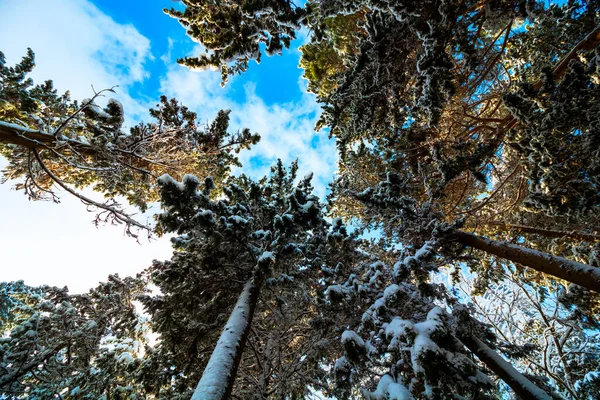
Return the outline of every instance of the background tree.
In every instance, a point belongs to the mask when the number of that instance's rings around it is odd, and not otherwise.
[[[550,386],[567,398],[584,399],[591,398],[598,383],[596,378],[598,337],[593,333],[598,323],[596,319],[583,316],[568,301],[564,287],[538,287],[528,282],[524,271],[508,266],[504,266],[502,279],[499,283],[490,285],[481,295],[472,290],[478,286],[472,277],[462,274],[458,286],[471,300],[478,318],[488,324],[497,336],[506,353],[511,356],[512,362],[519,366],[541,384]]]
[[[104,396],[109,397],[133,396],[141,399],[143,394],[140,376],[132,373],[141,363],[140,359],[148,340],[147,334],[148,330],[147,321],[137,313],[133,300],[146,289],[142,280],[131,278],[122,279],[115,275],[88,293],[80,295],[69,295],[67,288],[48,287],[30,288],[19,282],[1,283],[2,315],[11,314],[11,320],[0,325],[0,368],[3,372],[0,376],[0,393],[13,398],[41,399],[62,396],[71,398]]]

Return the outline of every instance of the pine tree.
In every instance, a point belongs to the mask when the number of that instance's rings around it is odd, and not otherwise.
[[[9,322],[4,319],[0,329],[2,336],[0,340],[0,392],[13,398],[45,399],[61,395],[76,398],[81,394],[98,397],[142,396],[139,376],[128,373],[140,365],[140,355],[147,341],[147,321],[136,312],[133,300],[146,289],[143,281],[132,278],[120,278],[114,274],[104,283],[83,295],[70,295],[67,289],[47,286],[35,288],[26,286],[21,282],[1,283],[2,315],[11,315]]]
[[[213,123],[203,128],[197,121],[196,114],[176,101],[162,96],[156,108],[149,110],[154,122],[138,124],[125,133],[123,108],[117,100],[110,99],[105,107],[96,106],[96,101],[108,91],[96,92],[93,98],[79,102],[71,100],[68,92],[59,96],[51,81],[35,86],[27,75],[34,66],[34,54],[30,49],[23,61],[14,67],[5,66],[4,57],[0,52],[0,154],[8,160],[8,165],[3,172],[3,181],[20,179],[15,188],[22,189],[32,200],[45,199],[60,201],[53,187],[59,187],[78,198],[85,204],[98,212],[95,222],[124,223],[128,233],[135,234],[129,228],[149,229],[147,225],[134,219],[118,202],[117,197],[124,197],[128,203],[145,212],[148,203],[159,199],[155,179],[166,171],[178,177],[186,171],[195,171],[221,179],[227,175],[231,167],[239,164],[235,154],[257,142],[260,137],[247,130],[232,134],[228,132],[229,111],[220,111]],[[109,200],[103,202],[94,200],[82,194],[79,190],[90,185]]]
[[[318,198],[312,194],[311,175],[294,184],[298,164],[293,163],[288,172],[280,161],[273,169],[270,178],[255,183],[242,175],[223,187],[224,198],[211,201],[210,194],[214,187],[212,179],[208,178],[202,183],[192,175],[186,175],[180,184],[165,174],[160,180],[162,204],[167,211],[159,216],[159,222],[166,232],[176,232],[179,236],[173,241],[177,249],[171,262],[157,263],[149,270],[151,280],[161,290],[161,295],[143,300],[162,339],[159,347],[172,353],[172,362],[185,376],[186,382],[201,380],[194,394],[195,398],[226,398],[231,392],[254,319],[275,318],[266,305],[279,286],[287,287],[291,290],[313,274],[319,259],[320,249],[327,224],[324,219]],[[277,301],[285,302],[286,295],[281,295]],[[234,306],[227,323],[228,311]],[[207,358],[214,347],[212,358]]]
[[[184,11],[173,9],[164,9],[165,13],[177,19],[186,29],[189,36],[202,44],[209,54],[196,57],[188,57],[178,60],[180,64],[196,69],[214,68],[221,71],[223,85],[227,82],[228,76],[246,71],[249,61],[254,60],[260,62],[261,52],[265,51],[269,55],[280,54],[284,48],[288,48],[291,42],[296,36],[295,32],[300,29],[300,23],[305,15],[305,10],[291,3],[274,0],[248,1],[230,0],[217,2],[202,0],[187,0],[183,2],[185,7]]]
[[[468,309],[460,304],[442,285],[425,282],[429,271],[436,270],[443,261],[435,254],[439,239],[432,239],[415,251],[403,251],[394,266],[388,265],[372,253],[370,263],[361,263],[339,271],[326,290],[329,305],[324,312],[342,314],[347,328],[341,335],[342,355],[334,364],[335,383],[331,393],[342,398],[348,398],[359,394],[370,399],[405,398],[441,398],[451,395],[472,398],[490,398],[494,385],[481,367],[473,361],[472,354],[476,355],[485,366],[497,374],[517,393],[525,398],[550,399],[546,393],[500,358],[492,348],[498,346],[495,337],[486,327],[472,318]]]

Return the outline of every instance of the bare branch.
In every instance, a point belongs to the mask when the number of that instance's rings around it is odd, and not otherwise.
[[[49,170],[41,158],[36,149],[32,150],[35,157],[40,166],[51,179],[62,188],[74,196],[80,199],[84,204],[104,210],[118,223],[126,223],[126,230],[127,234],[137,239],[137,235],[131,232],[130,227],[134,226],[142,230],[145,230],[151,233],[151,227],[142,224],[135,220],[128,214],[123,211],[118,209],[113,205],[104,204],[91,199],[77,192],[71,188]]]

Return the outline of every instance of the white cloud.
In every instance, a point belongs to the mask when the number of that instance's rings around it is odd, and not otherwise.
[[[130,90],[133,85],[144,82],[148,77],[146,66],[153,59],[149,41],[132,26],[119,24],[85,0],[0,0],[0,48],[6,55],[9,66],[18,62],[29,46],[36,52],[36,67],[32,76],[37,83],[51,78],[60,92],[70,90],[73,98],[80,99],[91,96],[91,84],[98,90],[119,84],[118,98],[123,104],[130,120],[145,117],[147,110],[146,100],[135,99]],[[170,257],[170,244],[164,240],[139,245],[132,239],[123,237],[121,227],[94,228],[90,221],[94,218],[79,201],[63,193],[62,204],[28,202],[22,193],[10,191],[10,183],[0,186],[0,245],[2,249],[2,261],[0,265],[0,280],[24,279],[31,284],[67,285],[76,292],[84,291],[111,273],[132,274],[150,265],[152,258],[163,259]],[[177,98],[198,113],[206,122],[211,122],[219,109],[232,109],[231,130],[248,127],[262,136],[261,142],[250,151],[243,152],[240,157],[245,166],[244,171],[255,178],[265,174],[278,157],[287,164],[299,157],[301,176],[310,171],[314,172],[317,191],[321,196],[335,169],[336,148],[324,133],[315,133],[313,128],[319,108],[312,95],[304,93],[298,102],[268,105],[258,97],[252,84],[245,87],[245,100],[240,104],[230,99],[235,78],[224,88],[220,88],[220,75],[214,71],[194,72],[174,63],[169,53],[160,57],[167,65],[167,73],[161,80],[161,93]]]
[[[304,79],[298,82],[302,95],[299,101],[280,104],[267,105],[257,94],[254,85],[248,83],[245,87],[245,102],[237,103],[231,99],[231,89],[236,83],[235,76],[224,88],[220,87],[220,73],[213,71],[194,71],[170,62],[166,76],[161,81],[161,92],[170,97],[174,97],[190,108],[196,111],[201,119],[211,121],[220,109],[232,109],[230,130],[246,128],[261,135],[261,141],[249,151],[241,153],[240,158],[244,166],[243,171],[256,179],[268,173],[270,167],[279,157],[286,165],[298,157],[300,177],[309,172],[314,172],[313,184],[318,194],[323,196],[336,168],[337,152],[333,140],[328,139],[325,132],[314,132],[314,126],[319,114],[320,108],[312,94],[306,93]],[[198,45],[190,54],[199,54],[201,49]]]
[[[150,41],[142,35],[131,25],[122,25],[117,23],[88,1],[76,0],[5,0],[0,3],[0,50],[6,54],[8,66],[19,62],[29,46],[36,54],[36,67],[31,76],[37,84],[52,78],[60,93],[69,90],[74,99],[90,98],[93,93],[92,86],[98,90],[120,85],[115,97],[123,103],[130,119],[137,119],[148,111],[146,107],[133,100],[128,91],[131,85],[144,80],[148,75],[144,67],[147,62],[153,58],[150,48]]]
[[[301,176],[309,172],[314,172],[314,184],[319,193],[324,194],[325,184],[329,182],[334,172],[337,154],[333,141],[328,140],[324,132],[316,133],[313,129],[319,114],[319,108],[312,95],[304,94],[298,102],[270,105],[266,105],[255,93],[255,88],[251,85],[246,86],[246,102],[240,105],[232,111],[232,127],[247,127],[261,134],[261,142],[250,151],[244,152],[240,157],[244,167],[244,171],[256,177],[260,177],[268,172],[269,165],[255,165],[250,161],[254,157],[261,157],[272,164],[280,157],[284,163],[289,163],[295,159],[299,158],[299,171]]]
[[[213,118],[218,110],[231,107],[232,103],[227,97],[230,86],[223,88],[220,87],[221,78],[220,73],[208,70],[204,71],[192,71],[185,67],[178,65],[172,57],[169,50],[169,53],[162,56],[161,59],[167,66],[167,73],[160,81],[160,93],[170,97],[174,97],[185,105],[197,112],[200,118],[209,120]],[[197,45],[191,53],[196,54],[201,51],[201,47]],[[173,43],[171,39],[168,43]]]
[[[70,90],[74,99],[90,97],[92,93],[91,84],[98,90],[119,84],[116,97],[121,101],[130,120],[145,115],[147,107],[136,102],[129,93],[130,86],[147,79],[146,63],[151,60],[150,41],[130,25],[119,25],[86,0],[0,0],[0,49],[6,54],[8,66],[19,62],[29,46],[36,52],[36,67],[31,76],[38,83],[51,78],[60,92]],[[61,204],[42,202],[28,202],[23,193],[11,190],[12,181],[0,186],[0,246],[2,253],[0,268],[0,280],[24,279],[28,283],[34,285],[45,283],[59,286],[68,285],[73,292],[84,291],[112,273],[134,274],[149,266],[152,260],[169,258],[171,253],[169,241],[163,240],[138,245],[132,238],[123,237],[123,227],[103,227],[96,229],[91,222],[94,216],[74,197],[63,193]],[[0,158],[0,168],[6,163]]]

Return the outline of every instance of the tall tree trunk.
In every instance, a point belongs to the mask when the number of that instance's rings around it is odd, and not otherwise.
[[[490,223],[484,225],[492,226],[496,226],[502,229],[509,230],[514,230],[520,233],[530,233],[551,238],[558,238],[567,237],[579,240],[594,242],[600,240],[600,235],[596,234],[581,233],[574,231],[563,231],[553,230],[522,225],[500,223]]]
[[[250,330],[253,317],[258,301],[262,279],[253,276],[246,284],[215,347],[206,367],[193,395],[191,400],[223,400],[229,398],[232,390],[241,358]]]
[[[517,370],[508,362],[505,360],[496,352],[475,336],[464,336],[459,338],[462,343],[472,352],[492,371],[497,375],[519,396],[525,400],[552,400],[551,396],[538,387]]]
[[[454,236],[459,242],[463,244],[520,264],[579,285],[593,291],[600,292],[600,269],[592,266],[524,247],[504,242],[497,241],[485,238],[459,230],[454,230]]]

